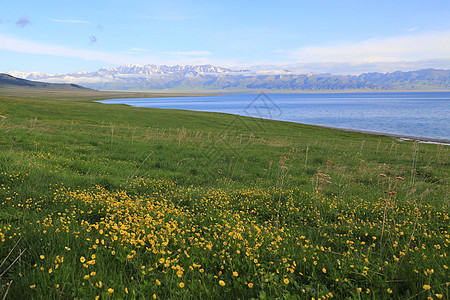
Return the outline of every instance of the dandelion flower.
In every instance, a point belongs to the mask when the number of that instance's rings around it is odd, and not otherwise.
[[[285,284],[289,284],[289,280],[290,279],[286,278],[283,280]]]
[[[108,293],[111,294],[115,291],[114,290],[113,288],[108,288]]]
[[[323,273],[327,273],[327,272],[326,268],[323,268],[322,271]]]
[[[253,283],[248,283],[248,287],[251,288],[253,288]]]
[[[44,255],[40,255],[40,259],[42,260],[46,258],[45,257]]]
[[[180,288],[184,288],[185,284],[182,282],[180,282],[179,286]]]
[[[160,286],[161,284],[161,283],[157,278],[156,280],[156,285]]]
[[[233,276],[238,277],[238,273],[239,272],[235,271],[233,272]]]
[[[423,289],[426,290],[430,290],[431,288],[431,286],[426,284],[427,285],[423,285]]]
[[[80,262],[83,263],[86,261],[85,257],[81,256],[83,257],[80,257]]]
[[[34,289],[36,286],[36,284],[32,284],[34,285],[30,285],[30,289]]]
[[[219,280],[219,284],[222,286],[225,286],[225,282],[223,280]]]

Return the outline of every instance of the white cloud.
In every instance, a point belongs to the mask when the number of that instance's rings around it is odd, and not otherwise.
[[[168,53],[174,55],[189,56],[208,56],[212,54],[208,51],[177,51],[175,52],[170,52]]]
[[[394,62],[371,62],[358,64],[345,62],[333,63],[327,62],[305,63],[290,64],[282,66],[278,66],[278,68],[287,69],[294,73],[299,74],[316,73],[318,74],[323,73],[327,73],[345,75],[358,75],[362,73],[373,72],[380,72],[382,73],[398,71],[410,71],[433,68],[436,69],[450,69],[450,58],[446,59],[415,60],[409,60]]]
[[[150,50],[143,48],[130,48],[129,51],[132,52],[147,52]]]
[[[90,24],[90,22],[83,20],[73,20],[57,19],[49,18],[49,20],[57,23],[71,23],[78,24],[76,23],[83,24]]]
[[[78,58],[91,61],[95,60],[102,61],[113,64],[122,64],[129,63],[135,59],[129,56],[108,52],[89,50],[77,49],[66,46],[56,45],[20,39],[1,34],[0,35],[0,50],[4,50],[24,53],[33,54],[40,54],[67,57]],[[145,59],[151,59],[149,56]]]
[[[62,45],[48,44],[35,41],[26,40],[17,38],[2,34],[0,34],[0,50],[4,50],[22,53],[41,55],[55,56],[73,58],[77,58],[89,61],[101,61],[112,65],[135,64],[145,65],[150,63],[174,65],[179,64],[212,64],[206,57],[212,53],[206,51],[189,51],[185,52],[181,51],[165,53],[158,55],[154,55],[150,53],[145,49],[132,48],[122,53],[113,52],[78,49]]]
[[[408,60],[437,59],[450,58],[450,31],[443,32],[434,32],[422,34],[411,34],[403,36],[384,38],[377,38],[361,42],[342,45],[330,46],[311,46],[303,47],[294,53],[300,62],[350,62],[356,64],[374,62],[396,62]]]

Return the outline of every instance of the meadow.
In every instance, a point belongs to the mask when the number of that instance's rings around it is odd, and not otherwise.
[[[92,102],[101,99],[140,96],[132,93],[69,92],[19,89],[0,89],[0,264],[1,295],[13,299],[359,299],[449,299],[450,272],[449,193],[449,146],[414,142],[285,122],[256,119],[216,113],[137,108],[120,105],[108,105]]]

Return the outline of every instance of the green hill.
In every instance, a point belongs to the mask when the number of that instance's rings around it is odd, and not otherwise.
[[[90,89],[82,87],[78,85],[74,84],[59,84],[31,81],[14,77],[6,74],[0,73],[0,89],[22,88],[42,89],[57,90],[71,91],[76,90],[90,90]]]

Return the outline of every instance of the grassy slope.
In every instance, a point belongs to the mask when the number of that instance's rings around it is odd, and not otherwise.
[[[165,298],[276,297],[299,295],[306,298],[332,294],[338,298],[358,297],[360,287],[366,297],[389,298],[388,288],[396,295],[421,297],[431,292],[421,287],[430,283],[434,293],[445,295],[445,280],[448,276],[449,258],[443,255],[448,249],[448,180],[449,148],[444,146],[397,142],[392,139],[291,123],[252,119],[224,114],[137,108],[120,105],[107,105],[91,102],[98,99],[136,97],[133,93],[70,92],[14,89],[0,89],[0,123],[0,229],[4,239],[0,246],[1,256],[5,257],[20,234],[20,246],[28,251],[2,281],[15,280],[9,293],[16,299],[22,296],[62,298],[108,296],[107,289],[99,287],[99,280],[116,291],[112,294],[119,298],[148,296],[154,293]],[[148,205],[134,212],[135,201],[160,205],[146,212],[155,219],[175,224],[177,238],[151,255],[123,235],[119,235],[120,244],[107,242],[98,248],[90,242],[103,235],[86,228],[86,221],[98,228],[107,221],[127,223],[126,214],[139,221]],[[95,254],[99,257],[95,269],[98,275],[85,279],[86,270],[81,267],[80,257]],[[191,228],[196,228],[222,259],[193,242]],[[183,269],[181,278],[166,270],[157,261],[170,257],[175,261],[174,265]],[[247,259],[235,254],[247,242]],[[243,235],[243,242],[235,244],[228,236]],[[206,270],[201,273],[188,271],[198,263]],[[143,226],[145,219],[129,227],[130,231]],[[162,235],[157,238],[167,238],[166,231],[151,227]],[[142,276],[142,267],[155,269]],[[399,250],[407,253],[407,259],[400,259]],[[112,204],[107,200],[94,202],[98,199],[117,199]],[[111,248],[121,255],[110,256]],[[227,284],[223,287],[218,283],[221,278]],[[57,263],[63,254],[67,261]],[[239,277],[230,274],[233,270],[238,271]],[[154,284],[156,279],[164,283],[160,286]],[[134,293],[125,294],[125,286]],[[191,255],[177,255],[187,250]],[[385,206],[381,198],[390,200]],[[278,250],[268,251],[275,244]],[[385,191],[398,192],[389,196]],[[63,215],[66,221],[57,220]],[[55,264],[61,265],[57,272]]]

